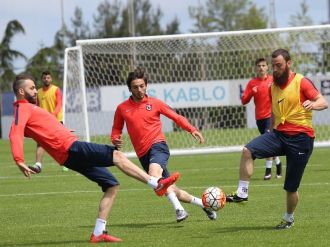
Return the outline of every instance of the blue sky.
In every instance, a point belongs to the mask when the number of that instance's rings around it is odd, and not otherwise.
[[[42,47],[48,46],[52,45],[55,32],[59,30],[61,26],[61,0],[0,0],[0,39],[2,39],[4,30],[7,23],[11,20],[16,19],[21,22],[25,29],[26,35],[17,35],[14,40],[13,44],[13,48],[22,52],[28,57],[32,56]],[[188,6],[197,6],[199,2],[203,2],[206,0],[149,0],[154,7],[159,6],[164,14],[162,20],[164,25],[177,16],[180,20],[180,30],[184,33],[189,33],[193,23],[188,14]],[[70,19],[73,15],[76,6],[80,6],[83,10],[84,18],[87,22],[92,23],[93,14],[95,14],[97,7],[104,0],[63,0],[64,12],[64,19],[66,24],[70,24]],[[279,27],[285,27],[289,26],[290,16],[298,12],[302,0],[275,0],[275,10],[277,25]],[[313,20],[314,24],[320,24],[328,21],[328,0],[306,0],[309,10],[309,15]],[[270,0],[252,0],[259,7],[264,7],[268,15],[269,13],[268,5]],[[24,60],[15,62],[16,72],[20,72],[25,65]],[[126,4],[128,0],[122,0],[122,4]]]

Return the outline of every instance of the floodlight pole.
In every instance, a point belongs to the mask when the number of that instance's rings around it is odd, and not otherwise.
[[[134,0],[128,0],[128,28],[129,34],[131,37],[135,37],[136,33],[135,32],[135,21]],[[136,47],[134,41],[133,42],[131,46],[133,56],[131,60],[131,70],[133,70],[135,68],[136,64]]]
[[[330,0],[328,0],[328,24],[330,24]]]
[[[277,27],[276,18],[275,8],[275,4],[274,0],[269,0],[269,27],[271,28],[275,28]]]
[[[135,21],[134,4],[134,0],[129,0],[128,5],[128,17],[129,23],[128,21],[129,27],[129,33],[131,37],[134,37],[135,35]]]
[[[65,25],[64,18],[64,7],[63,0],[61,0],[61,28],[63,29]]]

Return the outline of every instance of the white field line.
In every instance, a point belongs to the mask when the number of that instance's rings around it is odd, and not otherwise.
[[[189,172],[205,172],[209,171],[226,170],[234,170],[239,171],[239,166],[225,167],[221,167],[221,164],[219,164],[219,167],[213,168],[215,167],[209,168],[194,168],[184,167],[180,167],[180,171]],[[41,173],[36,175],[32,175],[32,179],[52,178],[61,177],[81,176],[83,176],[77,173],[73,174],[60,174],[63,171],[59,170],[59,174],[58,174],[54,175],[42,175],[45,173]],[[21,175],[13,176],[0,176],[0,180],[13,179],[28,179],[22,175],[24,174]],[[319,164],[310,164],[312,165],[307,165],[307,170],[309,166],[315,167],[321,167],[325,165]],[[256,169],[265,169],[264,165],[257,165],[253,168]],[[119,173],[121,172],[117,169],[114,170],[110,169],[110,172],[114,173],[114,175],[118,175],[115,173]],[[175,166],[169,166],[172,171],[176,171]],[[287,166],[283,165],[281,166],[284,168]]]
[[[73,191],[63,191],[43,192],[27,193],[7,194],[0,194],[0,197],[10,197],[27,196],[31,197],[36,196],[42,196],[66,194],[70,194],[89,193],[101,193],[101,191],[99,190],[78,190]],[[302,187],[323,186],[329,186],[330,184],[330,183],[324,182],[326,183],[305,183],[301,184]],[[251,185],[254,187],[281,187],[283,186],[282,182],[281,184],[257,184]],[[120,189],[120,192],[124,192],[143,191],[149,191],[152,189],[147,188],[145,189]],[[183,189],[204,189],[208,186],[204,185],[206,186],[196,186],[180,187]],[[224,185],[223,188],[232,188],[236,186],[234,186]]]

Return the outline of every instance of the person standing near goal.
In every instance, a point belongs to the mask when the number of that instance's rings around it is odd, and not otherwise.
[[[245,105],[249,103],[252,97],[254,101],[255,107],[255,114],[256,122],[260,135],[270,131],[271,123],[271,100],[269,94],[269,88],[273,81],[273,77],[268,74],[268,64],[266,58],[258,58],[255,62],[257,76],[249,81],[246,88],[243,93],[241,100],[242,104]],[[266,158],[266,167],[265,171],[264,180],[270,180],[272,175],[271,168],[272,170],[273,157],[269,158]],[[277,155],[274,159],[276,166],[276,178],[282,178],[282,165],[280,160]]]
[[[99,205],[99,210],[94,230],[90,238],[90,243],[109,242],[121,242],[121,239],[110,235],[106,232],[106,227],[107,219],[119,188],[119,183],[113,175],[106,167],[112,166],[116,166],[124,173],[129,176],[150,186],[159,197],[165,194],[169,186],[176,182],[180,175],[179,173],[174,173],[171,177],[165,178],[150,176],[131,162],[119,151],[113,146],[78,141],[77,137],[51,114],[43,109],[35,105],[37,101],[37,92],[34,78],[29,75],[23,74],[18,75],[13,83],[13,89],[17,100],[14,104],[14,116],[9,135],[12,155],[15,162],[20,170],[25,176],[30,178],[31,175],[36,173],[25,164],[23,151],[24,141],[24,136],[31,138],[41,145],[59,164],[77,172],[99,185],[104,193]]]
[[[168,160],[170,156],[170,152],[165,140],[165,136],[162,130],[162,125],[160,119],[161,114],[173,120],[179,126],[191,134],[200,144],[204,144],[204,139],[201,133],[193,126],[189,123],[187,119],[177,113],[162,101],[152,97],[150,97],[146,94],[148,78],[145,72],[142,68],[138,68],[128,74],[127,85],[131,95],[128,100],[121,103],[116,109],[113,124],[111,136],[112,143],[119,149],[123,147],[122,130],[125,122],[133,146],[143,168],[150,176],[159,176],[168,177],[170,174],[167,168]],[[215,220],[217,216],[215,212],[207,209],[203,207],[202,200],[191,195],[173,185],[167,189],[167,197],[172,204],[176,212],[176,219],[179,223],[187,218],[188,214],[184,209],[180,202],[191,203],[200,206],[207,215],[210,220]]]
[[[302,75],[294,72],[291,69],[292,60],[288,51],[283,49],[277,49],[272,53],[273,83],[270,90],[274,123],[274,130],[266,133],[250,141],[243,149],[241,157],[238,188],[236,192],[226,196],[227,202],[232,202],[241,203],[248,200],[249,181],[253,173],[253,169],[254,159],[258,158],[273,157],[277,155],[285,155],[287,160],[286,173],[284,184],[284,190],[286,190],[286,211],[282,221],[274,229],[286,229],[291,228],[294,224],[294,212],[299,200],[298,190],[305,168],[312,153],[313,149],[315,135],[312,123],[312,110],[322,111],[328,107],[328,103],[315,87],[313,83]]]
[[[60,88],[54,85],[53,84],[51,73],[48,71],[43,71],[41,77],[43,85],[42,87],[38,89],[37,101],[37,105],[44,109],[56,117],[59,122],[63,123],[62,104],[62,94]],[[43,148],[37,143],[36,158],[36,163],[32,166],[29,168],[33,170],[37,173],[40,173],[42,168],[42,158],[45,152]],[[63,171],[68,171],[68,169],[63,165]]]

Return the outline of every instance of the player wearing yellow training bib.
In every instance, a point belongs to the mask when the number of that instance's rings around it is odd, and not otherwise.
[[[54,85],[50,84],[49,86],[43,86],[42,88],[38,89],[38,104],[39,106],[55,116],[59,121],[62,121],[63,116],[62,115],[62,96],[60,88]],[[47,81],[52,77],[50,77],[50,74],[48,78],[46,75]]]
[[[268,132],[250,141],[243,149],[240,166],[240,177],[237,191],[231,195],[227,195],[227,202],[244,202],[248,201],[249,182],[253,173],[254,159],[277,156],[286,156],[286,171],[284,185],[284,189],[286,192],[286,211],[280,224],[278,224],[274,229],[286,229],[291,228],[294,224],[294,212],[299,200],[299,195],[298,190],[305,168],[312,153],[315,135],[312,125],[312,110],[320,111],[327,108],[328,104],[324,97],[320,94],[311,81],[303,76],[292,71],[291,69],[292,61],[289,52],[283,49],[277,49],[272,53],[273,81],[270,91],[274,126],[272,132]]]
[[[53,84],[51,73],[48,71],[44,71],[41,78],[43,84],[42,88],[38,89],[37,100],[37,105],[48,112],[52,114],[56,119],[62,123],[63,116],[62,113],[62,94],[60,88],[54,85]],[[36,161],[35,165],[29,167],[37,173],[41,173],[42,162],[42,158],[44,153],[44,149],[37,143],[36,157]],[[63,171],[69,170],[63,166]]]

